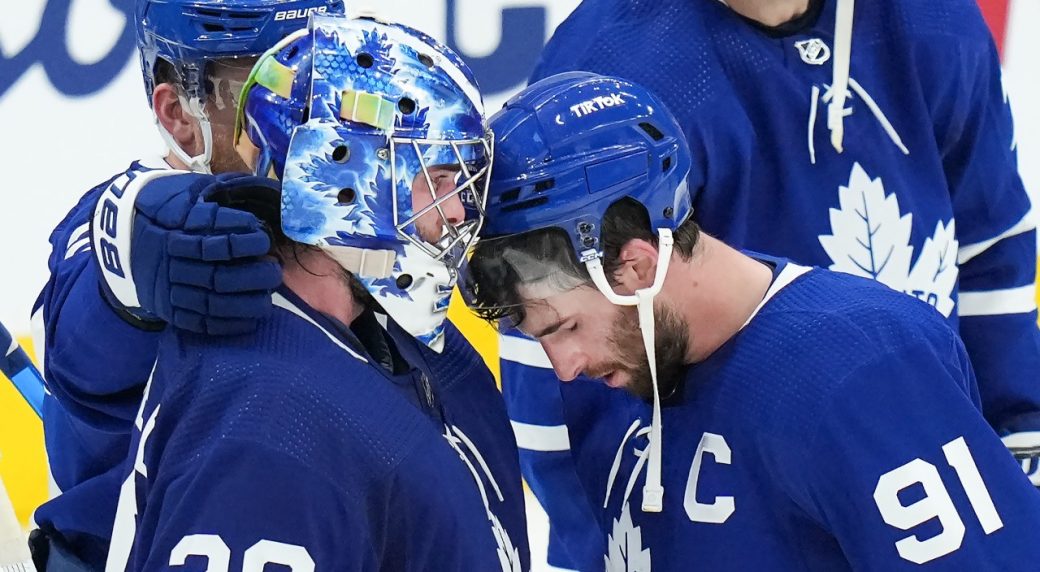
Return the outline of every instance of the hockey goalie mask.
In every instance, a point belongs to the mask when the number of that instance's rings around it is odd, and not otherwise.
[[[369,20],[314,16],[308,31],[291,36],[260,59],[243,92],[236,137],[241,153],[251,157],[256,173],[282,179],[281,224],[290,240],[319,246],[361,281],[398,325],[438,352],[443,346],[443,321],[462,260],[482,224],[486,186],[491,167],[493,138],[485,123],[482,101],[472,73],[456,54],[420,32],[398,25]]]

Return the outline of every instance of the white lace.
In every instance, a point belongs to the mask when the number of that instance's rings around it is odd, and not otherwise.
[[[892,142],[906,155],[910,153],[896,130],[872,97],[850,74],[851,48],[855,0],[837,0],[832,66],[833,72],[831,84],[821,96],[818,86],[812,86],[811,103],[808,121],[808,147],[811,163],[815,165],[816,159],[814,135],[819,100],[827,105],[827,126],[830,133],[831,146],[839,153],[843,153],[844,131],[844,118],[854,113],[851,107],[846,108],[846,103],[853,93],[863,102],[882,126]]]
[[[600,257],[594,257],[586,262],[586,267],[593,281],[602,294],[613,304],[623,306],[637,306],[640,328],[648,361],[653,388],[653,415],[650,430],[650,438],[647,476],[643,491],[642,511],[647,512],[662,512],[664,488],[661,483],[661,464],[662,436],[660,394],[657,376],[655,344],[655,321],[653,309],[653,299],[662,289],[669,265],[674,241],[671,230],[660,227],[658,231],[658,261],[653,284],[647,288],[637,290],[634,295],[618,295],[611,287],[605,276]]]
[[[471,474],[477,486],[483,502],[488,520],[497,545],[497,552],[502,572],[521,572],[522,567],[518,550],[514,545],[507,530],[491,509],[487,490],[484,484],[484,477],[489,482],[499,502],[504,502],[504,497],[498,484],[485,460],[473,442],[456,426],[445,425],[443,436],[462,461]],[[480,471],[470,459],[471,455],[476,461]]]
[[[611,492],[619,470],[625,447],[632,435],[640,428],[641,420],[636,419],[629,427],[619,445],[608,476],[603,506],[604,510],[608,506]],[[641,436],[649,433],[649,428],[642,428],[636,436]],[[643,452],[637,452],[637,456],[642,457],[644,456]],[[638,474],[640,467],[639,465],[633,474]],[[627,494],[622,502],[627,501]]]

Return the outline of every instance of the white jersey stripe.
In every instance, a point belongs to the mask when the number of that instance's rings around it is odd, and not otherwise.
[[[560,451],[566,451],[570,449],[569,434],[566,425],[543,426],[511,421],[512,428],[516,437],[517,446],[522,449],[545,452]]]
[[[499,353],[501,359],[533,367],[552,369],[551,362],[539,343],[529,339],[508,335],[499,335]]]
[[[68,259],[81,246],[83,242],[89,243],[90,238],[89,233],[89,222],[83,224],[78,227],[69,235],[70,237],[68,244],[66,246],[66,250],[65,259]]]
[[[1036,309],[1036,291],[1034,283],[1022,287],[978,292],[959,292],[959,315],[963,317],[1026,313]]]
[[[329,340],[355,358],[365,363],[369,362],[362,356],[346,345],[334,335],[328,331],[309,316],[301,309],[296,306],[282,295],[276,292],[272,296],[272,302],[275,307],[282,308],[301,318],[322,332]]]
[[[1036,228],[1033,211],[1031,210],[1017,223],[1007,230],[997,236],[987,240],[975,243],[961,245],[958,252],[958,264],[962,265],[969,261],[1001,241],[1007,238],[1030,231]]]

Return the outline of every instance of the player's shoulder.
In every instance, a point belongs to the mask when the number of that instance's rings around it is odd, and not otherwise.
[[[894,37],[883,32],[898,28],[904,31],[911,40],[938,42],[947,46],[963,44],[992,43],[991,34],[982,16],[976,0],[945,0],[938,2],[931,0],[882,0],[875,2],[857,4],[857,20],[875,37]]]
[[[425,349],[426,359],[434,376],[438,379],[438,383],[448,390],[458,384],[462,383],[468,386],[494,390],[497,395],[497,388],[492,374],[480,354],[459,329],[451,320],[445,320],[445,340],[443,349],[440,353]]]
[[[808,390],[809,385],[821,396],[838,390],[847,376],[872,364],[904,360],[913,361],[913,351],[925,351],[952,359],[963,353],[956,334],[938,311],[924,302],[872,280],[822,269],[814,268],[781,289],[770,299],[741,335],[741,343],[765,363],[786,363],[784,371],[768,374],[773,377],[789,377],[796,391]]]
[[[429,421],[360,353],[328,331],[289,310],[277,307],[270,317],[260,322],[254,334],[214,337],[179,331],[166,332],[160,348],[154,379],[163,384],[162,407],[177,417],[181,442],[187,446],[219,437],[257,443],[293,456],[310,467],[335,467],[335,471],[364,481],[393,470],[414,451],[429,441]]]
[[[556,30],[544,49],[531,81],[566,71],[581,70],[624,77],[638,82],[660,93],[674,88],[667,80],[693,85],[705,68],[702,60],[709,55],[710,38],[706,30],[712,11],[701,2],[681,0],[584,0]],[[682,74],[664,70],[682,69]]]
[[[951,387],[960,393],[971,394],[973,381],[966,353],[955,332],[935,309],[923,302],[871,280],[815,268],[788,284],[772,297],[732,343],[727,355],[740,357],[720,366],[730,381],[728,390],[720,395],[720,408],[764,434],[775,435],[779,442],[798,441],[812,420],[830,416],[835,401],[863,403],[866,407],[880,391],[902,392],[901,387],[912,380],[920,395],[927,395],[932,384],[954,384],[933,389],[945,391]]]
[[[844,336],[874,341],[871,345],[877,352],[884,352],[924,335],[950,341],[956,335],[941,314],[932,306],[912,296],[895,290],[874,280],[814,267],[804,275],[779,291],[776,295],[762,310],[762,316],[768,320],[793,327],[799,335],[785,337],[789,342],[796,343],[810,340],[831,345],[845,345],[845,340],[828,340],[828,336]],[[885,344],[884,340],[891,340],[893,345]]]

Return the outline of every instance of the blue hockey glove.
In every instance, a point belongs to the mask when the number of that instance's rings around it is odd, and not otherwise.
[[[113,306],[146,323],[165,322],[189,331],[211,334],[239,334],[253,331],[257,321],[271,310],[271,291],[281,283],[281,268],[268,254],[272,242],[262,223],[254,214],[218,204],[216,198],[251,194],[277,197],[278,183],[270,179],[237,174],[205,175],[180,171],[148,171],[121,185],[118,179],[100,197],[91,228],[95,254],[103,277],[103,290]]]
[[[1020,464],[1024,473],[1034,486],[1040,487],[1040,413],[1025,413],[1017,416],[1006,422],[999,433],[1005,445]]]

